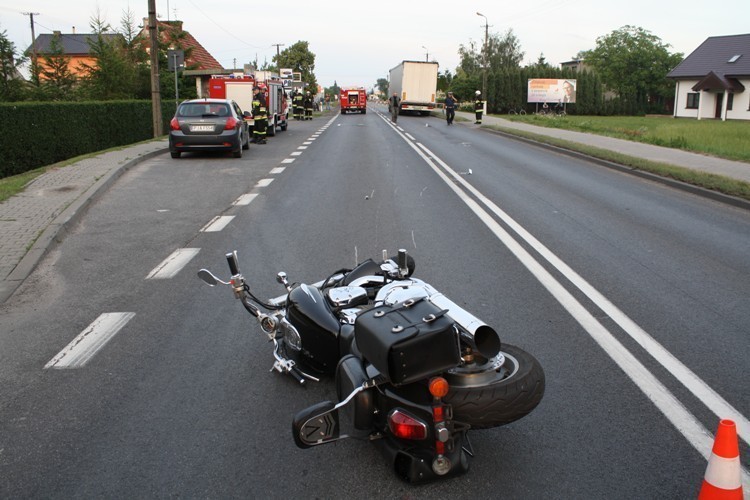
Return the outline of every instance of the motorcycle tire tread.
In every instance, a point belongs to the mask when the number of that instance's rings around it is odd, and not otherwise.
[[[532,411],[542,399],[545,388],[545,376],[540,364],[532,355],[515,346],[504,344],[502,350],[518,360],[520,368],[513,376],[487,385],[476,387],[468,387],[452,386],[444,402],[452,405],[454,420],[469,424],[474,429],[485,429],[506,425],[523,417]]]

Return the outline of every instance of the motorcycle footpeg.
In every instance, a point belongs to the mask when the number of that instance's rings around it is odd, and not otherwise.
[[[297,413],[294,418],[292,428],[295,444],[300,448],[304,449],[338,440],[340,435],[338,412],[333,402],[329,401],[325,401],[307,408]]]

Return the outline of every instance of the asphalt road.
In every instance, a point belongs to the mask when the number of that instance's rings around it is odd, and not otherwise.
[[[0,311],[0,497],[109,498],[193,497],[228,498],[684,498],[697,495],[719,417],[732,417],[745,427],[750,408],[746,377],[750,349],[746,328],[750,321],[750,213],[467,126],[448,126],[440,119],[401,116],[395,129],[373,106],[366,115],[340,115],[290,124],[289,129],[236,159],[222,155],[159,156],[130,170],[100,199]],[[405,247],[417,261],[417,275],[496,328],[505,342],[520,346],[538,357],[548,378],[545,399],[531,415],[509,426],[470,434],[475,454],[468,475],[416,487],[400,482],[370,443],[347,441],[306,451],[295,448],[289,428],[294,411],[336,395],[331,380],[299,388],[292,379],[271,372],[270,344],[227,288],[209,288],[195,276],[203,266],[226,278],[225,252],[237,249],[245,276],[261,298],[283,293],[274,276],[284,270],[294,282],[318,281],[334,270]],[[64,349],[81,333],[113,318],[123,327],[79,368],[65,368]],[[739,446],[747,469],[747,426]]]

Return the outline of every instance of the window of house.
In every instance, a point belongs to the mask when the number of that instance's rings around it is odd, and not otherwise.
[[[689,109],[698,109],[700,94],[698,93],[688,93],[687,96],[687,101],[686,108]]]
[[[734,93],[729,93],[727,97],[727,111],[732,110],[733,102]]]

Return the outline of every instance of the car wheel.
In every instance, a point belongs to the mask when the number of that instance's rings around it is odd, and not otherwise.
[[[245,139],[242,146],[242,149],[246,150],[249,149],[249,145],[250,141],[249,136],[249,131],[245,133]]]
[[[270,122],[267,131],[268,136],[272,137],[276,135],[276,121],[275,116]]]
[[[181,152],[177,151],[170,151],[170,154],[172,158],[180,158],[181,156]]]

